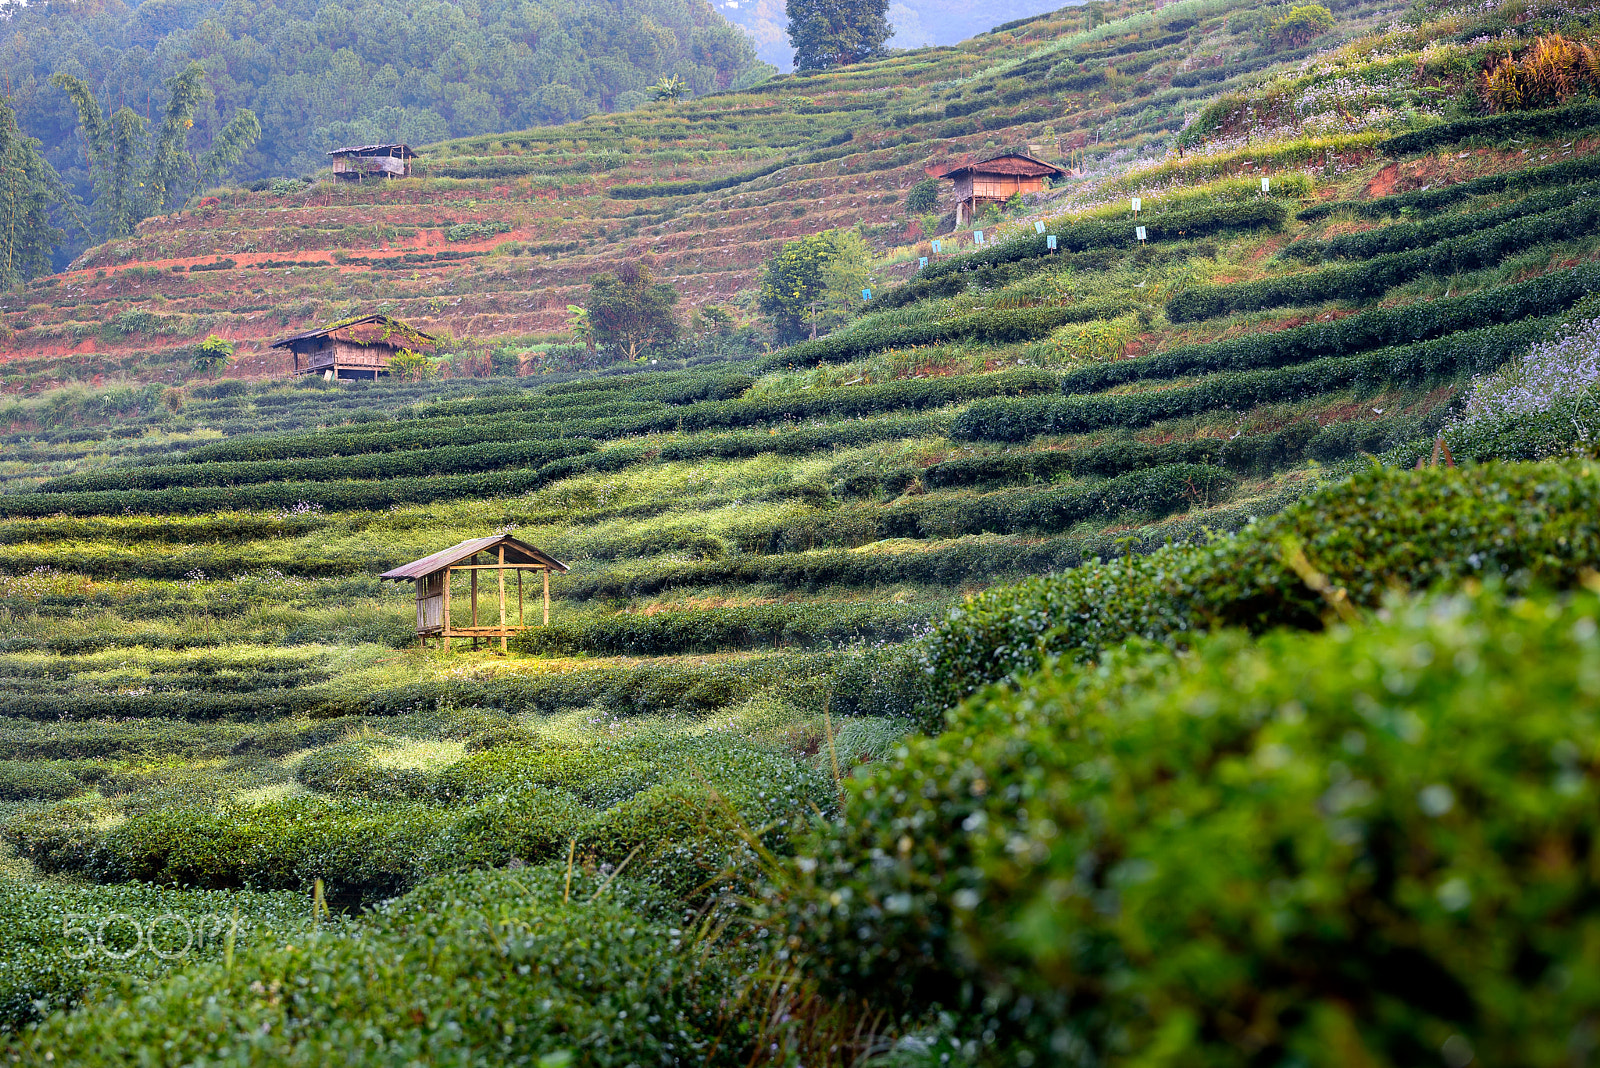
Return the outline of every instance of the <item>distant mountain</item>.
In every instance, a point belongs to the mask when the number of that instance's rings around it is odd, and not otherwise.
[[[1074,5],[1056,0],[1000,0],[979,5],[963,0],[891,0],[888,19],[896,31],[890,45],[897,48],[912,48],[930,45],[952,45],[1007,22]],[[717,11],[749,34],[758,57],[784,71],[792,70],[792,50],[787,35],[786,0],[711,0]]]

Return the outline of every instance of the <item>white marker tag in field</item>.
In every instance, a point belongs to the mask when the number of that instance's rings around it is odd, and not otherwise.
[[[928,264],[928,257],[919,257],[919,269],[926,268]]]
[[[1036,221],[1034,225],[1037,234],[1043,235],[1045,231],[1045,225],[1043,221]]]
[[[1268,193],[1270,190],[1270,178],[1267,176],[1261,176],[1261,189],[1263,193]]]
[[[869,288],[865,288],[861,291],[863,301],[870,301],[872,298],[871,291]]]
[[[975,244],[980,245],[984,244],[984,232],[981,230],[976,230],[974,233]]]
[[[1047,236],[1047,248],[1051,251],[1055,251],[1057,248],[1057,236],[1053,234]]]
[[[1142,225],[1136,227],[1136,236],[1138,241],[1143,242],[1147,240],[1146,227]]]
[[[1137,213],[1142,210],[1142,199],[1139,197],[1131,197],[1131,204],[1133,212]]]
[[[932,251],[935,255],[941,253],[942,249],[942,242],[937,240],[932,242]]]

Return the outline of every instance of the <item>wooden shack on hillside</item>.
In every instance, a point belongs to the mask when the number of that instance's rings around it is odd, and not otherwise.
[[[418,155],[405,143],[342,147],[327,153],[333,159],[333,175],[340,180],[358,181],[368,176],[391,178],[409,177],[412,173],[411,161]]]
[[[956,202],[956,224],[957,228],[972,221],[975,212],[987,203],[1002,204],[1014,195],[1042,191],[1045,187],[1045,180],[1061,178],[1066,172],[1050,164],[1025,153],[1008,152],[977,159],[970,157],[941,165],[926,167],[926,173],[933,177],[949,180],[953,183]]]
[[[272,341],[271,348],[289,350],[293,355],[293,374],[320,374],[333,379],[374,379],[387,372],[391,359],[402,350],[424,352],[437,346],[439,340],[386,315],[369,315],[340,321],[318,329]]]
[[[441,638],[444,650],[449,650],[452,637],[471,637],[475,649],[480,639],[499,638],[502,652],[506,649],[508,637],[524,627],[523,572],[534,571],[543,572],[543,624],[548,626],[550,614],[550,573],[569,571],[567,566],[535,547],[503,534],[466,541],[384,573],[381,579],[414,582],[416,591],[416,629],[420,646],[431,636]],[[498,604],[498,623],[480,626],[478,599],[479,571],[494,571]],[[465,627],[454,624],[451,575],[462,570],[470,575],[470,622]],[[508,623],[506,571],[516,575],[516,624]]]

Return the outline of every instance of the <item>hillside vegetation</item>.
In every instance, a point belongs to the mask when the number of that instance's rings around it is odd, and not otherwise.
[[[6,296],[8,433],[0,442],[0,804],[6,845],[0,1005],[8,1053],[35,1062],[321,1063],[604,1064],[1571,1064],[1592,1046],[1600,608],[1600,363],[1600,114],[1588,80],[1589,16],[1524,3],[1336,8],[1330,15],[1214,0],[1057,11],[950,47],[576,123],[431,145],[422,179],[225,191]],[[390,566],[503,530],[571,565],[552,581],[552,618],[498,650],[416,648],[412,589],[376,579]],[[360,310],[392,313],[445,338],[444,377],[359,384],[284,378],[266,339]],[[838,327],[782,347],[759,314],[758,269],[790,239],[853,226],[868,244],[871,299],[837,313]],[[968,226],[903,206],[926,163],[1028,144],[1082,172]],[[679,291],[684,336],[632,363],[590,352],[573,319],[593,273],[643,261]],[[237,343],[227,376],[195,365],[209,334]]]

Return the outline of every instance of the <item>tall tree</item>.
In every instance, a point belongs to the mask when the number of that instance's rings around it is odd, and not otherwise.
[[[66,93],[76,107],[87,146],[93,186],[94,216],[103,239],[130,234],[141,220],[153,213],[179,208],[205,184],[219,179],[261,135],[259,123],[250,109],[238,109],[201,159],[197,159],[187,143],[197,109],[210,95],[202,65],[193,63],[165,83],[168,96],[159,128],[147,138],[147,121],[125,105],[108,119],[87,83],[73,76],[58,72],[50,78],[51,84]]]
[[[66,235],[51,222],[51,206],[64,205],[75,220],[76,212],[73,200],[54,170],[39,154],[39,141],[21,134],[11,108],[0,101],[0,287],[44,273],[50,269],[52,248]]]
[[[599,344],[619,356],[634,360],[676,340],[680,328],[671,311],[679,295],[670,284],[656,282],[648,266],[626,262],[614,273],[597,274],[590,279],[591,287],[587,312],[594,338]]]
[[[854,63],[887,54],[886,44],[894,30],[887,20],[888,0],[787,0],[788,34],[795,51],[794,63],[797,70],[820,70]]]

